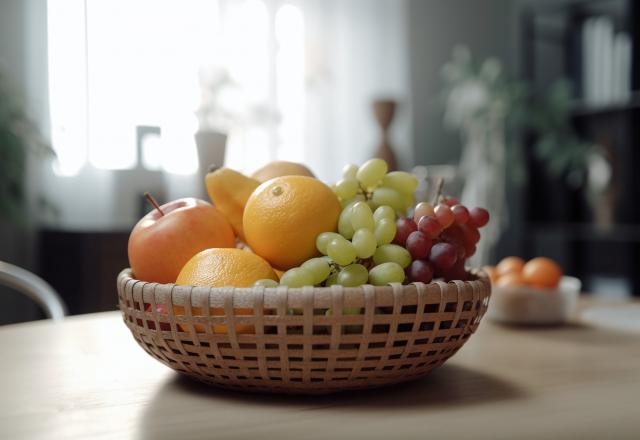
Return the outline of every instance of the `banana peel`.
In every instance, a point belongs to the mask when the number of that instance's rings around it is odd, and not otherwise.
[[[212,167],[210,171],[205,177],[205,183],[209,197],[217,208],[226,216],[237,236],[244,242],[243,219],[244,208],[249,197],[262,182],[245,175],[232,169],[224,167],[218,168]]]

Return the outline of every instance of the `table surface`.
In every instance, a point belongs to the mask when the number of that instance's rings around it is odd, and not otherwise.
[[[4,355],[0,368],[0,438],[92,439],[115,438],[163,439],[198,438],[234,439],[421,438],[521,438],[638,438],[640,427],[640,334],[579,323],[559,328],[510,328],[484,321],[475,335],[452,359],[423,379],[382,389],[317,397],[299,397],[245,394],[219,390],[184,378],[148,356],[134,341],[117,311],[69,318],[63,322],[40,321],[0,328],[0,346]],[[624,312],[640,304],[618,306]]]

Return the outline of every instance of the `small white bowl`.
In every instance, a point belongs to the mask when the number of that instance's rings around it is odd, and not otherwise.
[[[581,281],[575,277],[563,276],[557,289],[545,289],[529,287],[499,287],[493,286],[489,306],[486,314],[489,319],[503,323],[529,325],[556,325],[566,323],[572,317],[575,312],[581,287]]]

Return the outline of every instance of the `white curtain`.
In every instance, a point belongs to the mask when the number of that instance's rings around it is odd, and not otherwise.
[[[413,152],[411,134],[411,93],[410,89],[407,17],[407,2],[392,0],[316,0],[303,2],[308,20],[307,35],[309,76],[305,159],[322,178],[333,181],[337,180],[343,164],[354,162],[362,162],[370,157],[380,138],[371,107],[373,99],[383,97],[397,99],[400,104],[392,130],[391,137],[401,165],[407,168],[413,165]]]
[[[400,104],[391,134],[401,166],[412,166],[411,113],[406,0],[301,0],[137,1],[50,0],[49,23],[54,7],[88,6],[86,28],[76,25],[76,33],[86,32],[85,55],[68,55],[78,70],[85,62],[88,67],[76,78],[60,77],[60,61],[53,56],[69,49],[63,36],[73,39],[72,29],[49,29],[49,76],[52,136],[62,160],[67,158],[68,172],[45,165],[40,180],[47,198],[60,209],[59,224],[72,228],[128,227],[138,216],[141,191],[164,187],[166,199],[201,194],[202,184],[194,173],[195,148],[193,136],[198,124],[194,114],[200,95],[198,76],[219,68],[231,73],[240,93],[231,95],[233,103],[242,103],[240,122],[231,127],[226,164],[248,173],[268,160],[283,159],[307,163],[323,180],[336,180],[344,163],[365,161],[372,153],[379,138],[371,107],[372,100],[378,97],[396,98]],[[162,125],[163,133],[172,133],[164,148],[164,169],[160,172],[138,168],[129,169],[134,131],[111,129],[117,125],[131,123],[142,125]],[[88,102],[84,109],[61,123],[60,102],[72,105],[74,99]],[[84,119],[95,119],[88,144],[82,140]],[[250,69],[264,69],[264,79]],[[295,35],[303,35],[302,42],[294,39]],[[161,43],[154,47],[154,36]],[[146,116],[139,121],[134,115]]]

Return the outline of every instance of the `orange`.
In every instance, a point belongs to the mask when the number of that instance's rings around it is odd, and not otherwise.
[[[556,288],[558,285],[563,274],[559,265],[549,258],[541,257],[537,257],[527,262],[524,266],[522,273],[525,282],[531,286],[543,288]]]
[[[488,276],[492,284],[496,283],[498,278],[496,268],[493,266],[484,266],[482,269]]]
[[[285,176],[275,178],[261,184],[250,197],[245,207],[243,219],[243,227],[247,243],[255,253],[263,257],[276,269],[286,270],[299,265],[316,254],[316,238],[321,232],[335,231],[341,209],[340,203],[331,188],[315,178],[304,176]]]
[[[176,280],[176,284],[209,287],[251,287],[257,280],[269,278],[278,281],[277,276],[269,264],[264,259],[252,252],[233,248],[214,248],[202,251],[192,257],[181,270]]]
[[[525,262],[522,258],[515,256],[511,256],[503,259],[497,264],[496,269],[496,273],[498,277],[508,274],[513,273],[520,273],[525,263]]]
[[[250,287],[259,279],[272,279],[278,282],[278,277],[268,263],[261,257],[251,252],[238,249],[208,249],[198,253],[189,260],[183,268],[177,278],[176,284],[209,287]],[[237,333],[255,333],[254,325],[240,324],[235,327]],[[253,315],[253,308],[238,308],[233,310],[235,315]],[[214,325],[213,329],[214,333],[227,333],[227,327],[223,325]],[[224,308],[209,308],[210,315],[224,315]],[[185,315],[184,308],[175,305],[174,312],[178,315]],[[192,311],[194,315],[203,315],[202,310],[195,306]],[[204,326],[199,324],[195,326],[197,332],[201,333],[205,332]],[[181,331],[189,331],[181,326]]]
[[[297,163],[285,161],[273,161],[255,171],[251,176],[252,178],[262,182],[269,180],[276,177],[295,175],[304,176],[315,177],[313,173],[304,165]]]
[[[502,276],[498,279],[495,285],[502,288],[507,287],[521,287],[527,284],[521,274],[517,273],[511,273]]]

